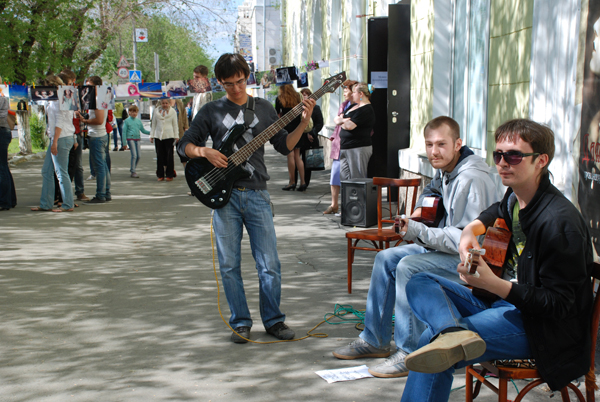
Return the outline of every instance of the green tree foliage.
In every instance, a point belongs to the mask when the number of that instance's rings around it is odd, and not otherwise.
[[[219,14],[230,4],[230,0],[133,0],[0,0],[0,54],[4,55],[0,68],[0,74],[5,80],[22,83],[38,80],[49,73],[55,73],[65,68],[71,69],[77,73],[79,80],[88,75],[91,66],[98,62],[102,67],[104,57],[111,58],[110,54],[105,54],[110,44],[114,42],[124,27],[133,27],[134,21],[144,21],[148,18],[154,22],[154,16],[167,15],[171,18],[185,21],[191,26],[204,27],[195,35],[189,34],[187,41],[200,39],[207,46],[211,31],[223,30],[225,22]],[[181,38],[185,24],[176,22],[174,31],[176,37]],[[165,54],[169,61],[178,62],[186,57],[187,51],[172,57]],[[152,62],[148,68],[145,55],[141,54],[141,66],[153,71]],[[172,40],[170,33],[164,33],[163,43],[170,44]],[[155,23],[162,27],[167,22],[158,18]],[[199,58],[198,45],[191,56]],[[131,44],[131,35],[126,39],[121,35],[122,41]],[[158,33],[155,38],[162,40]]]
[[[201,37],[180,21],[173,20],[162,14],[156,13],[150,16],[141,18],[136,22],[136,26],[146,28],[149,36],[149,42],[137,43],[136,61],[138,70],[141,70],[144,81],[155,82],[154,63],[154,53],[159,54],[159,69],[160,81],[191,79],[193,70],[198,64],[203,64],[210,68],[214,62],[206,53],[205,49],[200,44]],[[116,82],[116,66],[122,53],[133,67],[133,51],[132,38],[133,26],[127,26],[120,29],[116,38],[111,41],[100,59],[91,68],[91,72]]]

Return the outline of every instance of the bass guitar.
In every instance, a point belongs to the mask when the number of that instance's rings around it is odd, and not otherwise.
[[[302,113],[303,102],[295,107],[234,153],[234,147],[239,138],[247,131],[247,127],[242,124],[234,125],[225,135],[226,139],[218,150],[228,158],[228,166],[224,168],[218,168],[213,165],[205,158],[194,158],[187,162],[185,171],[186,181],[193,195],[208,208],[217,209],[224,207],[230,199],[234,184],[238,180],[249,177],[250,173],[242,165],[249,159],[251,155],[268,141],[290,122]],[[318,90],[313,93],[309,98],[316,100],[325,94],[334,92],[346,79],[346,73],[342,72],[325,80],[325,84]]]

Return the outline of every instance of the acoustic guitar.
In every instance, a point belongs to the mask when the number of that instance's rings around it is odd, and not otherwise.
[[[508,249],[509,243],[512,235],[503,219],[497,218],[492,228],[488,228],[481,249],[470,249],[465,264],[467,271],[472,275],[478,275],[477,268],[481,257],[485,261],[496,276],[502,278],[504,273],[503,267]],[[479,288],[472,288],[472,294],[482,299],[491,300],[495,300],[498,296]]]
[[[251,155],[268,141],[290,122],[302,113],[303,104],[301,103],[295,107],[234,153],[234,147],[239,138],[248,130],[244,124],[235,125],[229,129],[224,138],[226,139],[218,150],[228,158],[228,166],[224,168],[217,168],[205,158],[194,158],[187,162],[185,171],[186,181],[193,195],[206,206],[213,209],[219,209],[225,206],[230,199],[234,184],[238,180],[249,177],[250,173],[242,166],[249,159]],[[325,80],[325,84],[318,90],[313,93],[309,98],[316,100],[325,94],[334,92],[346,79],[346,73],[342,72]]]
[[[422,223],[429,227],[438,227],[439,224],[444,217],[445,212],[442,198],[438,196],[429,196],[424,198],[421,207],[421,217],[415,217],[409,219]],[[399,225],[399,217],[395,217],[395,223],[394,228],[396,233],[400,234]]]

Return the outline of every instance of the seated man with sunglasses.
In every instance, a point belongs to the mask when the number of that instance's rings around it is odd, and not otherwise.
[[[503,200],[492,205],[462,231],[459,249],[461,260],[458,269],[462,279],[475,288],[481,288],[497,296],[494,300],[475,297],[469,289],[430,273],[420,273],[413,276],[406,287],[409,304],[418,318],[429,326],[418,341],[420,348],[406,357],[406,365],[410,372],[401,401],[448,401],[455,369],[478,362],[501,359],[523,359],[534,358],[539,372],[552,390],[559,390],[573,380],[587,373],[590,366],[592,287],[590,280],[593,258],[593,251],[589,232],[581,214],[561,192],[550,183],[548,166],[554,155],[554,135],[551,129],[529,120],[517,119],[505,123],[495,132],[496,148],[493,157],[503,184],[508,187]],[[472,248],[480,249],[477,239],[498,218],[503,218],[513,233],[504,265],[505,271],[503,277],[496,276],[481,258],[475,275],[469,275],[463,263]]]

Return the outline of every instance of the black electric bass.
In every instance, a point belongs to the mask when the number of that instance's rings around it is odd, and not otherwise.
[[[218,150],[228,158],[228,166],[224,168],[217,168],[206,159],[201,157],[192,159],[187,163],[185,170],[186,181],[193,195],[208,208],[217,209],[224,207],[230,199],[234,183],[239,180],[250,176],[249,172],[242,167],[243,163],[247,161],[252,154],[295,118],[302,113],[304,104],[300,103],[241,148],[234,152],[234,147],[239,138],[246,132],[247,128],[243,123],[231,127],[225,137],[226,139]],[[342,72],[325,80],[325,84],[309,97],[316,100],[326,93],[333,93],[346,79],[346,73]]]

